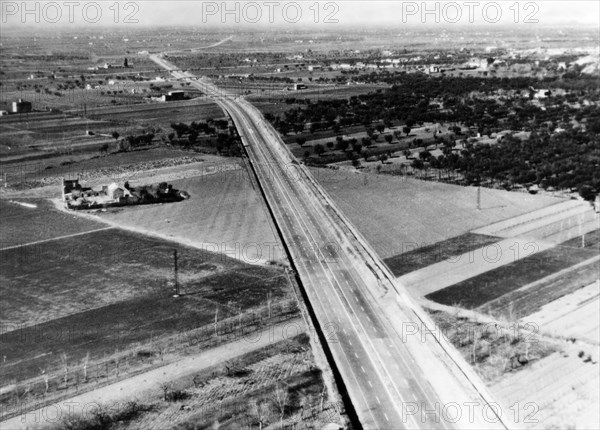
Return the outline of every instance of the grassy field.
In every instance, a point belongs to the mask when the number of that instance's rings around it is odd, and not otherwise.
[[[69,387],[79,387],[84,381],[98,383],[106,379],[118,377],[162,359],[165,351],[175,354],[187,345],[196,346],[214,343],[216,332],[223,333],[243,327],[252,331],[273,318],[280,320],[298,315],[287,278],[280,268],[251,266],[224,256],[117,229],[110,229],[79,236],[55,240],[38,244],[27,260],[12,250],[2,251],[0,257],[0,293],[3,298],[0,307],[2,330],[0,337],[4,358],[0,380],[2,387],[29,383],[39,397],[47,400],[42,375],[50,377],[49,390],[51,396],[66,395]],[[182,297],[173,298],[173,250],[178,250],[178,278]],[[10,389],[1,399],[3,406],[16,401]],[[84,378],[82,369],[86,362],[96,375]],[[71,370],[64,382],[60,375],[66,361]],[[215,318],[220,325],[214,327]]]
[[[271,260],[284,261],[285,257],[274,227],[260,196],[243,165],[237,160],[231,159],[229,163],[214,166],[217,173],[173,181],[173,187],[187,191],[191,195],[191,199],[172,205],[156,205],[132,207],[120,210],[114,210],[101,214],[101,218],[125,227],[139,227],[199,246],[243,260],[249,263],[266,262]]]
[[[560,244],[562,246],[577,248],[590,248],[600,250],[600,230],[595,230],[583,236],[579,236],[571,239]]]
[[[59,236],[84,232],[106,227],[103,223],[92,221],[58,211],[49,201],[41,199],[14,200],[38,206],[34,208],[25,207],[4,199],[0,199],[0,248],[6,248],[26,244],[31,242],[51,239]],[[11,258],[20,258],[25,265],[29,259],[34,256],[38,246],[34,246],[16,249],[10,252]]]
[[[524,193],[513,193],[499,190],[481,189],[480,209],[477,208],[477,188],[422,181],[412,179],[359,173],[342,169],[337,170],[312,168],[311,172],[350,220],[367,239],[382,258],[390,258],[416,248],[431,245],[466,233],[476,228],[560,202],[559,199],[543,196],[534,196]]]
[[[168,128],[170,132],[174,131],[169,128],[171,123],[176,122],[190,123],[193,121],[200,121],[209,118],[218,119],[224,117],[223,111],[214,103],[204,98],[197,98],[192,100],[163,103],[157,102],[149,103],[145,103],[133,106],[99,107],[88,111],[88,115],[93,118],[121,123],[133,123],[148,127],[147,126]]]
[[[113,153],[106,156],[102,155],[78,154],[66,155],[28,162],[22,162],[0,165],[0,173],[10,187],[15,187],[19,189],[35,187],[43,185],[59,185],[62,177],[89,180],[99,177],[112,177],[117,181],[122,181],[134,172],[196,162],[204,160],[215,165],[228,160],[219,157],[172,148],[152,148],[150,149]],[[47,197],[60,197],[60,189],[58,194],[47,195]]]
[[[500,240],[500,238],[489,236],[470,233],[468,233],[430,245],[411,250],[404,253],[384,260],[387,265],[395,276],[397,277],[442,261],[494,243]]]
[[[324,398],[321,408],[322,396],[325,388],[320,370],[315,366],[306,334],[297,336],[239,357],[234,360],[202,370],[193,376],[173,380],[163,393],[159,388],[139,396],[140,400],[125,410],[131,413],[104,411],[105,415],[93,415],[84,419],[65,420],[56,428],[86,429],[91,427],[102,419],[114,423],[118,421],[122,428],[153,428],[210,429],[217,425],[221,428],[256,428],[260,417],[264,426],[278,426],[282,419],[286,428],[298,425],[314,428],[330,422],[341,422],[339,405]],[[276,396],[277,391],[286,395],[283,401],[283,417]]]
[[[457,305],[464,308],[471,309],[480,307],[491,301],[517,290],[526,285],[598,255],[594,250],[565,247],[556,247],[538,253],[482,274],[459,283],[427,295],[426,298],[445,305]],[[549,290],[553,291],[559,286],[550,284]],[[544,304],[549,301],[549,297],[544,297]],[[562,294],[569,292],[562,288]],[[571,288],[576,288],[570,282]]]
[[[490,387],[492,392],[498,400],[507,405],[519,405],[521,418],[524,428],[535,429],[589,429],[596,428],[600,419],[598,404],[600,400],[600,371],[596,352],[576,344],[566,351],[557,352],[535,363],[522,371],[510,374]],[[591,351],[595,359],[586,361]],[[523,405],[529,405],[526,409]]]
[[[553,301],[566,296],[575,291],[592,283],[598,279],[598,262],[596,261],[575,268],[557,276],[546,279],[542,279],[530,288],[511,291],[493,300],[476,308],[483,313],[491,314],[500,318],[511,319],[525,317],[539,310],[545,305]]]
[[[521,372],[558,349],[556,345],[547,342],[533,334],[524,332],[519,332],[511,328],[506,329],[501,327],[474,321],[464,317],[436,310],[428,310],[430,315],[437,327],[444,335],[460,352],[487,384],[491,384],[500,380],[508,374],[514,372]]]
[[[239,303],[244,308],[255,305],[267,296],[253,297],[252,288],[262,291],[262,278],[274,278],[275,285],[281,285],[283,275],[277,270],[246,265],[225,256],[183,246],[175,243],[116,229],[110,229],[77,236],[40,243],[31,259],[25,262],[12,250],[2,251],[2,296],[9,298],[0,305],[3,324],[31,326],[125,301],[142,299],[150,295],[159,294],[170,295],[173,288],[168,286],[173,277],[173,250],[178,250],[178,264],[181,289],[187,294],[213,300],[213,288],[228,301]],[[250,290],[239,287],[246,284]]]

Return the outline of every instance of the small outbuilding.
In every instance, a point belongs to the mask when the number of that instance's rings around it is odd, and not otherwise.
[[[124,197],[125,193],[124,189],[120,187],[116,183],[112,183],[108,186],[107,191],[107,195],[110,199],[117,200],[123,197]]]

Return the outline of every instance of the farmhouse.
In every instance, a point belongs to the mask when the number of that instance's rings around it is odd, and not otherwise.
[[[127,181],[122,187],[116,183],[112,183],[108,185],[103,185],[99,188],[82,187],[78,179],[74,180],[68,180],[63,178],[63,184],[62,195],[64,204],[69,209],[93,209],[117,206],[123,206],[156,203],[163,203],[180,201],[188,198],[189,196],[186,192],[173,189],[170,184],[164,183],[157,185],[130,187]]]
[[[180,90],[175,90],[177,91],[170,91],[165,95],[161,96],[161,101],[165,101],[165,102],[169,101],[184,100],[185,98],[185,92]]]
[[[118,201],[121,198],[125,196],[125,191],[124,189],[119,187],[116,183],[112,183],[107,187],[106,194],[109,199],[116,200]]]
[[[308,87],[304,84],[298,84],[298,83],[293,85],[293,89],[297,91],[300,90],[305,89]]]
[[[27,113],[32,111],[32,103],[30,102],[25,101],[21,99],[17,99],[19,100],[12,103],[12,112],[15,113]]]

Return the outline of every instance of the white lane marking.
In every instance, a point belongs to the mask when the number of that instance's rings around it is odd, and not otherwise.
[[[373,386],[370,380],[368,380],[368,383],[371,388],[373,388]]]
[[[352,345],[352,343],[349,339],[348,342],[351,347]]]
[[[364,368],[361,364],[361,369],[363,373],[366,373]]]
[[[376,399],[379,404],[381,404],[381,402],[379,398],[377,397],[379,396],[375,396]]]
[[[386,420],[387,421],[389,421],[389,418],[385,412],[383,413]]]
[[[356,352],[354,352],[355,357],[358,358],[358,356]]]
[[[419,401],[418,400],[415,394],[413,393],[411,393],[412,396],[415,401]]]

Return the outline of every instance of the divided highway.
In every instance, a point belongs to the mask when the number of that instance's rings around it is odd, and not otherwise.
[[[242,138],[251,162],[299,275],[318,324],[327,338],[327,345],[345,385],[362,427],[370,429],[455,428],[507,428],[507,418],[497,404],[493,403],[485,387],[456,350],[435,330],[432,322],[408,296],[366,242],[338,210],[307,169],[296,161],[277,133],[264,119],[258,110],[243,99],[226,93],[209,83],[179,70],[160,55],[151,55],[151,59],[172,73],[175,78],[189,80],[192,85],[209,95],[231,116]]]

